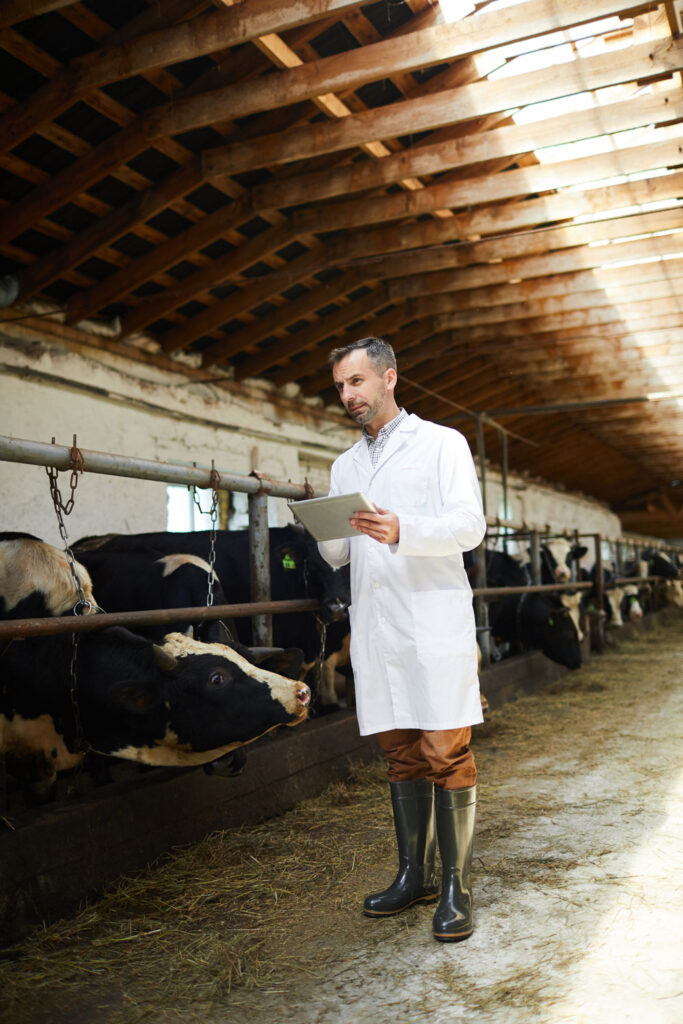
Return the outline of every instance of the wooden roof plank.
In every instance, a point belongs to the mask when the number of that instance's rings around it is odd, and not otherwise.
[[[644,80],[683,69],[683,41],[664,40],[603,55],[578,59],[564,66],[561,76],[554,67],[507,78],[502,82],[487,81],[437,93],[433,96],[407,100],[344,118],[340,121],[327,122],[213,150],[205,150],[202,157],[207,178],[250,170],[278,163],[285,163],[345,149],[381,139],[393,138],[407,133],[424,131],[521,106],[624,83]]]
[[[80,96],[109,83],[238,45],[265,33],[281,31],[358,5],[363,0],[280,0],[274,5],[271,0],[245,0],[224,10],[211,12],[171,26],[168,22],[182,16],[185,4],[165,5],[158,18],[163,27],[135,37],[136,25],[112,45],[101,47],[77,58],[18,108],[0,119],[0,147],[12,148],[48,119],[55,117]]]
[[[436,174],[534,150],[653,124],[665,123],[683,117],[683,104],[679,89],[672,88],[650,95],[638,95],[581,111],[547,118],[527,124],[514,124],[485,131],[472,132],[456,138],[412,147],[374,163],[362,162],[320,172],[295,175],[290,178],[255,186],[254,203],[261,209],[288,207],[391,185],[404,177]]]
[[[550,216],[519,222],[518,216],[526,210],[524,203],[490,209],[483,205],[593,182],[616,176],[679,166],[683,159],[683,126],[676,125],[655,130],[651,141],[617,149],[601,154],[509,171],[487,177],[473,177],[465,180],[430,185],[419,191],[364,198],[324,205],[316,211],[293,212],[292,220],[295,230],[314,232],[345,230],[370,224],[420,216],[439,209],[478,206],[471,215],[474,226],[470,233],[482,234],[506,230],[506,217],[511,217],[513,227],[549,219],[563,219],[561,201],[553,201]],[[562,197],[569,210],[578,212],[582,199],[582,192]],[[531,208],[533,212],[542,211],[544,201],[550,202],[550,197]],[[570,211],[566,216],[577,215]]]
[[[531,0],[500,11],[481,12],[452,24],[442,23],[414,31],[264,77],[249,84],[240,83],[190,98],[178,104],[169,104],[155,111],[153,133],[164,136],[211,124],[221,119],[230,119],[331,93],[354,90],[365,84],[402,72],[424,69],[492,48],[614,15],[628,13],[622,0],[577,0],[559,10],[553,0]]]

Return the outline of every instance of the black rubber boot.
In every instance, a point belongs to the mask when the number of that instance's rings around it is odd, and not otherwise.
[[[416,902],[427,902],[435,900],[439,892],[435,874],[434,785],[426,780],[412,780],[390,783],[391,795],[399,858],[398,873],[393,883],[386,890],[367,896],[364,902],[364,913],[368,916],[377,917],[397,914]]]
[[[476,805],[476,785],[468,788],[449,791],[436,787],[435,798],[436,827],[442,866],[442,879],[441,898],[434,916],[433,925],[434,937],[440,941],[459,941],[469,937],[473,932],[471,882],[471,871]]]

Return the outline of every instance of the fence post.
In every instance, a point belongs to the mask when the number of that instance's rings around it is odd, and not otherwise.
[[[530,550],[531,570],[532,580],[534,585],[541,585],[541,566],[540,549],[539,534],[537,530],[533,530],[530,534]]]
[[[484,596],[476,596],[474,600],[474,607],[477,630],[477,640],[482,654],[482,668],[488,667],[491,662],[491,635],[488,629],[489,623],[488,605],[487,600]],[[475,587],[484,589],[487,585],[486,570],[486,549],[484,541],[475,550]]]
[[[594,535],[595,551],[595,579],[597,614],[598,644],[599,651],[603,649],[605,642],[605,622],[606,618],[604,610],[604,579],[602,557],[602,536],[599,532]]]
[[[249,538],[251,602],[267,601],[271,600],[269,541],[268,514],[268,475],[255,471],[251,474],[261,481],[260,490],[248,496],[249,526]],[[252,621],[252,641],[255,646],[272,646],[272,615],[254,615]]]
[[[614,546],[615,575],[618,579],[623,577],[624,573],[623,568],[623,554],[621,541],[617,540]]]

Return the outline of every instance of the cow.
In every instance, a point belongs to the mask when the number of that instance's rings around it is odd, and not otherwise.
[[[571,543],[563,539],[556,539],[545,543],[540,547],[541,559],[541,584],[551,585],[555,583],[566,584],[571,581],[572,575],[570,566],[573,561],[576,566],[576,576],[580,576],[579,561],[587,552],[587,548],[577,543]],[[580,591],[563,591],[558,593],[559,600],[569,612],[575,627],[579,642],[583,642],[584,636],[581,624],[583,595]]]
[[[14,619],[64,615],[72,611],[79,604],[80,596],[71,571],[66,553],[28,533],[10,532],[0,532],[0,619]],[[86,568],[76,560],[74,566],[86,603],[83,610],[88,614],[97,610],[91,578]]]
[[[314,539],[298,525],[269,529],[271,600],[314,598],[321,606],[317,615],[306,612],[286,613],[273,616],[273,643],[278,647],[295,647],[303,650],[306,671],[311,673],[317,663],[322,662],[316,706],[337,706],[336,685],[339,680],[338,668],[348,663],[348,624],[347,609],[350,602],[350,580],[348,566],[334,571],[321,557]],[[158,532],[131,535],[113,534],[83,538],[73,545],[78,558],[85,557],[87,551],[186,553],[208,559],[210,555],[211,530],[185,533]],[[215,569],[223,587],[227,603],[245,603],[251,600],[251,577],[249,559],[249,535],[247,530],[232,531],[218,530],[215,543]],[[236,639],[247,645],[253,642],[250,618],[235,619]]]
[[[580,667],[582,660],[581,648],[576,628],[568,610],[557,596],[551,593],[539,592],[505,596],[492,600],[489,605],[489,620],[494,638],[509,643],[512,649],[522,650],[528,648],[540,649],[548,658],[571,669]],[[513,558],[505,553],[488,550],[486,556],[487,587],[529,586],[531,582],[528,571]],[[471,556],[466,559],[466,564],[472,561]]]
[[[290,652],[275,655],[259,667],[225,644],[206,644],[178,633],[168,634],[160,645],[120,627],[109,627],[80,635],[75,678],[71,676],[72,640],[68,634],[32,638],[11,644],[0,660],[3,683],[0,692],[0,750],[5,753],[7,771],[22,784],[29,802],[42,802],[50,797],[58,771],[74,768],[81,762],[85,750],[156,766],[189,767],[211,762],[281,725],[297,725],[307,717],[310,691],[306,684],[281,674],[298,670]]]
[[[542,576],[542,583],[569,583],[572,579],[572,563],[577,567],[573,578],[578,579],[578,562],[587,554],[588,548],[576,542],[571,542],[564,538],[556,538],[545,541],[540,547]]]
[[[681,576],[677,561],[664,552],[651,549],[646,549],[642,554],[642,559],[646,562],[648,575],[662,577],[654,582],[652,599],[655,609],[670,606],[683,607],[683,589],[680,582]]]
[[[150,732],[150,744],[163,750],[134,756],[143,763],[205,763],[224,756],[230,774],[240,769],[241,756],[229,752],[278,724],[279,707],[264,718],[265,728],[254,732],[253,715],[258,719],[264,695],[263,686],[273,674],[300,695],[298,699],[307,706],[311,691],[296,680],[302,661],[302,651],[260,652],[259,656],[238,644],[204,644],[172,633],[159,644],[124,630],[113,632],[109,629],[79,637],[75,677],[70,670],[74,649],[71,634],[9,642],[0,658],[0,752],[5,753],[10,772],[26,783],[28,794],[41,801],[50,790],[58,771],[80,764],[82,753],[74,744],[80,729],[81,714],[75,710],[74,697],[79,708],[83,696],[99,709],[82,738],[88,746],[112,756],[131,757],[116,751],[99,738],[103,720],[105,733],[121,716],[123,683],[135,684],[139,698],[142,687],[154,679],[158,690],[171,687],[171,698],[162,700],[166,711],[180,714],[189,700],[187,721],[173,730],[178,738],[175,750],[167,737],[160,741],[158,730]],[[4,534],[0,540],[0,618],[62,614],[78,603],[78,592],[65,554],[30,534]],[[217,711],[237,714],[237,726],[226,719],[219,722],[222,750],[211,753],[210,732],[197,744],[191,726],[208,718],[202,703],[201,675],[208,655],[218,662],[217,670],[233,682],[246,680],[256,701],[244,703],[239,686],[232,685],[227,696],[238,696],[234,704],[213,698]],[[128,747],[134,747],[141,722],[148,732],[154,722],[145,720],[154,709],[148,698],[128,723],[133,727]],[[92,609],[98,611],[88,571],[76,561],[75,569]],[[121,663],[121,686],[107,687],[108,671]],[[150,674],[155,659],[165,672],[174,671],[173,678]],[[237,736],[225,733],[225,723],[237,730]],[[174,658],[168,657],[168,645],[172,645]]]
[[[79,560],[89,572],[99,607],[106,612],[137,611],[202,606],[206,605],[210,567],[206,561],[195,555],[180,553],[165,554],[153,551],[133,551],[82,550],[78,554]],[[234,633],[220,620],[208,620],[193,626],[188,622],[178,620],[165,625],[136,625],[136,632],[159,642],[168,632],[182,632],[208,643],[216,642],[229,643]],[[219,580],[216,576],[213,587],[214,604],[228,603]]]

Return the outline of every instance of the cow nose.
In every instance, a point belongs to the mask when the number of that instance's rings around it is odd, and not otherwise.
[[[336,621],[344,617],[347,611],[348,604],[338,597],[332,600],[325,602],[323,608],[325,616],[325,620],[329,622]]]
[[[310,688],[303,683],[296,693],[296,699],[298,703],[305,707],[309,704],[311,696]]]

